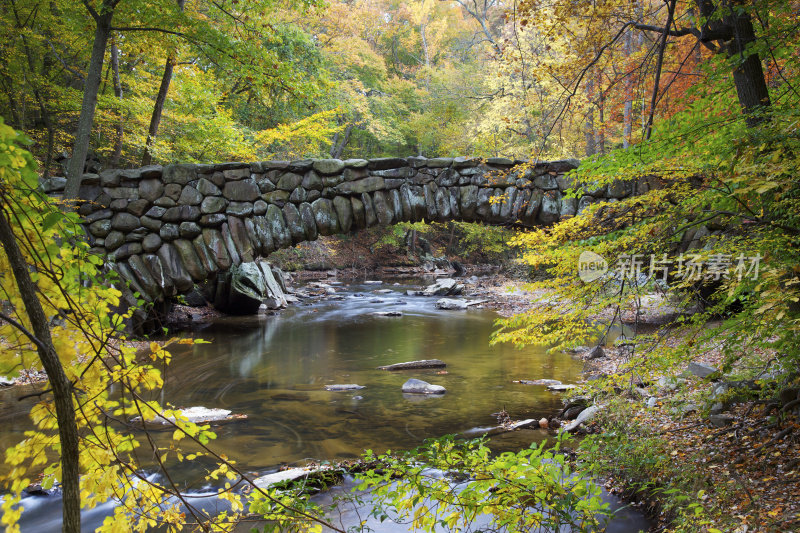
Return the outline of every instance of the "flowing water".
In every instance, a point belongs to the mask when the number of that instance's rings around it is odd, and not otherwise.
[[[435,298],[406,295],[406,284],[338,285],[336,295],[313,303],[300,303],[273,315],[219,319],[187,334],[211,342],[192,346],[180,345],[173,349],[173,360],[166,373],[166,384],[159,399],[176,407],[202,406],[228,409],[248,419],[217,427],[214,447],[255,473],[308,459],[329,460],[356,458],[367,448],[380,452],[390,449],[407,449],[421,444],[424,439],[497,424],[493,414],[504,409],[516,420],[554,414],[561,406],[560,396],[541,386],[520,385],[513,380],[547,378],[569,383],[578,379],[583,364],[567,354],[546,354],[542,349],[531,347],[520,350],[508,345],[490,345],[489,340],[497,315],[489,310],[445,311],[434,308]],[[0,433],[0,443],[7,445],[19,439],[27,424],[24,419],[25,403],[9,408],[10,397],[2,399],[4,428]],[[447,363],[446,374],[439,369],[392,372],[377,370],[377,366],[413,360],[439,358]],[[523,430],[497,438],[494,444],[505,449],[519,448],[546,437],[546,431]],[[447,393],[440,396],[404,395],[400,386],[412,376],[447,388]],[[188,489],[203,492],[196,465],[185,463],[172,475],[184,480]],[[23,531],[54,531],[54,516],[44,526],[42,513],[26,513],[30,521]],[[356,384],[366,387],[356,391],[330,392],[323,389],[329,384]],[[377,316],[380,311],[401,311],[401,317]],[[169,431],[161,436],[166,443]]]
[[[474,427],[496,424],[493,414],[504,409],[515,419],[550,414],[561,407],[560,397],[542,387],[513,384],[514,379],[554,378],[568,383],[577,379],[583,364],[566,354],[548,355],[536,347],[519,350],[509,345],[488,344],[496,314],[488,310],[442,311],[433,307],[437,298],[405,296],[405,286],[391,286],[391,294],[376,294],[369,291],[386,289],[371,285],[340,288],[341,300],[329,300],[309,306],[301,305],[276,315],[247,319],[224,319],[195,334],[212,343],[185,347],[175,352],[163,398],[177,406],[220,407],[248,415],[248,421],[219,428],[217,445],[254,469],[308,458],[341,459],[358,457],[364,449],[410,448],[421,443],[424,438],[462,432]],[[438,369],[391,372],[376,370],[377,366],[406,361],[439,358],[448,364],[444,375]],[[412,376],[447,388],[446,395],[403,395],[400,386]],[[356,384],[366,387],[358,391],[330,392],[323,389],[328,384]],[[376,316],[374,312],[401,311],[402,317]],[[537,432],[530,432],[529,438],[537,439]]]

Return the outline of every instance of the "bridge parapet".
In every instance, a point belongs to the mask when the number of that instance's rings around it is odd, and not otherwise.
[[[576,214],[594,201],[625,197],[633,193],[631,184],[618,183],[588,191],[580,198],[566,198],[563,191],[574,186],[565,174],[579,165],[577,159],[535,163],[498,158],[487,159],[410,157],[373,159],[274,161],[245,163],[156,165],[130,170],[109,170],[85,175],[80,194],[84,202],[79,208],[96,252],[107,255],[117,272],[147,299],[155,302],[185,292],[237,264],[266,256],[273,251],[325,235],[346,233],[376,225],[388,225],[403,221],[443,221],[456,220],[532,227],[546,225]],[[44,187],[52,193],[58,193],[58,177]]]

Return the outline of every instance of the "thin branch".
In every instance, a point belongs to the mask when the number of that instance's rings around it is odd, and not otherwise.
[[[10,324],[21,332],[33,342],[38,348],[43,349],[47,349],[47,347],[31,332],[20,323],[11,317],[4,313],[0,311],[0,319],[4,320]]]
[[[53,44],[49,39],[45,39],[55,56],[66,70],[71,73],[81,81],[84,81],[85,77],[83,74],[75,70],[69,66],[66,62],[59,54],[55,48]]]
[[[99,15],[96,10],[92,7],[88,0],[82,0],[82,2],[86,8],[89,12],[93,19],[97,20],[99,19]]]
[[[169,34],[178,36],[182,37],[186,37],[186,34],[182,32],[179,32],[162,28],[152,27],[120,27],[112,26],[111,29],[113,31],[118,31],[122,32],[129,31],[155,32]]]

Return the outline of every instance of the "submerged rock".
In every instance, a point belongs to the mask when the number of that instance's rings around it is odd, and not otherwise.
[[[377,367],[377,369],[391,371],[415,369],[440,368],[446,367],[446,363],[438,359],[431,359],[429,360],[421,360],[399,363]]]
[[[287,392],[285,393],[277,393],[270,396],[270,400],[275,401],[307,401],[311,398],[308,394],[300,392]]]
[[[424,381],[412,378],[403,384],[402,389],[402,393],[413,394],[443,394],[447,391],[443,386],[433,385]]]
[[[346,391],[359,390],[367,387],[356,384],[334,384],[332,385],[326,385],[325,388],[326,391],[333,391],[337,392]]]
[[[391,317],[400,317],[403,315],[402,312],[398,311],[378,311],[380,312],[375,312],[371,314],[378,316]]]
[[[516,380],[512,382],[527,385],[533,385],[548,386],[562,385],[561,381],[552,379],[522,380]]]

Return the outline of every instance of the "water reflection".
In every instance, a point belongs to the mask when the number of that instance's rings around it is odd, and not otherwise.
[[[201,336],[212,343],[176,348],[163,397],[175,406],[221,407],[249,415],[247,421],[220,428],[216,446],[254,469],[307,458],[336,459],[356,457],[365,449],[411,448],[427,438],[493,424],[492,413],[504,408],[516,419],[551,413],[560,407],[559,397],[541,387],[513,384],[514,379],[554,378],[568,383],[577,379],[582,364],[567,355],[549,355],[536,348],[519,350],[507,345],[490,346],[488,342],[496,315],[486,310],[441,311],[434,308],[435,298],[405,296],[405,286],[391,286],[391,294],[372,294],[375,285],[338,287],[338,299],[309,305],[301,305],[277,315],[243,319],[223,319],[202,330]],[[390,372],[376,370],[376,366],[411,360],[442,358],[448,365],[445,375],[434,370]],[[411,376],[447,387],[444,397],[422,397],[400,393],[401,384]],[[367,387],[359,391],[331,392],[323,390],[325,384],[356,383]],[[376,311],[401,310],[403,317],[375,316]]]

